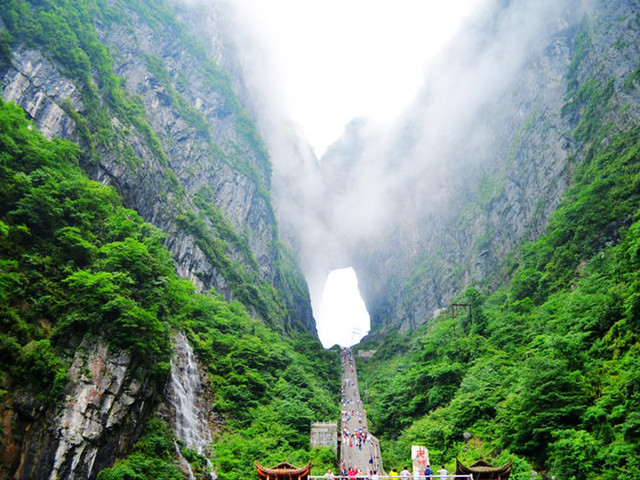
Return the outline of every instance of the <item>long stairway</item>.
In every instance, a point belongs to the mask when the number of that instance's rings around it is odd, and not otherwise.
[[[357,373],[352,351],[348,349],[342,349],[342,366],[343,372],[342,383],[341,440],[340,454],[341,466],[347,470],[352,467],[366,474],[374,470],[383,475],[383,468],[380,453],[379,440],[369,433],[366,412],[363,407],[361,400],[358,386]]]

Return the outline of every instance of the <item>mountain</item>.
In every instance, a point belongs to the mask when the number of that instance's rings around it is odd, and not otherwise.
[[[383,129],[363,122],[353,123],[321,160],[321,176],[328,186],[323,203],[330,206],[331,217],[327,235],[337,235],[342,251],[342,264],[353,265],[371,318],[373,335],[396,328],[406,332],[432,319],[442,309],[448,308],[455,296],[469,285],[493,290],[509,279],[520,260],[514,255],[518,247],[548,231],[547,223],[566,191],[575,181],[576,167],[588,160],[598,146],[634,128],[638,120],[638,33],[635,2],[494,2],[472,22],[429,68],[423,90],[399,121]],[[632,207],[619,218],[611,220],[613,230],[633,213]]]
[[[201,292],[214,288],[228,299],[239,299],[267,320],[313,331],[315,327],[305,292],[305,282],[287,250],[279,242],[270,192],[271,165],[266,151],[245,106],[233,89],[237,83],[217,64],[227,62],[224,38],[218,38],[219,51],[210,51],[190,36],[167,3],[91,4],[75,9],[69,4],[32,6],[27,2],[18,2],[18,6],[5,12],[3,20],[12,44],[5,43],[7,54],[2,82],[4,99],[22,106],[48,138],[58,137],[80,142],[87,153],[84,167],[93,179],[116,187],[127,206],[167,233],[166,245],[172,252],[181,275],[193,281]],[[47,18],[48,9],[59,10],[59,18]],[[55,39],[50,33],[65,29],[67,34]],[[221,237],[225,243],[211,242],[208,237]]]
[[[482,458],[497,466],[513,461],[513,474],[549,478],[632,478],[639,465],[637,426],[638,384],[637,254],[639,197],[639,19],[637,2],[496,2],[484,18],[476,20],[433,67],[424,90],[402,120],[385,134],[366,124],[348,132],[322,160],[328,178],[349,171],[371,174],[370,182],[359,184],[354,177],[340,180],[370,193],[374,223],[357,225],[371,230],[347,246],[372,320],[372,332],[357,349],[367,352],[358,362],[372,431],[379,437],[385,465],[404,464],[412,444],[428,447],[432,463],[455,468],[455,456],[468,464]],[[339,203],[350,196],[339,188],[332,192]]]
[[[261,65],[247,66],[247,44],[230,3],[157,0],[5,0],[0,11],[0,417],[0,478],[94,479],[248,477],[257,458],[263,464],[314,461],[315,474],[338,462],[333,452],[309,449],[308,434],[311,421],[339,418],[338,352],[321,349],[310,306],[331,268],[354,266],[373,327],[359,349],[368,351],[359,363],[371,429],[379,436],[386,465],[405,463],[410,445],[427,445],[433,462],[473,461],[482,456],[500,464],[513,459],[514,474],[569,478],[631,478],[639,467],[638,268],[640,24],[637,1],[488,1],[428,70],[424,88],[398,121],[382,126],[372,120],[354,119],[319,162],[295,126],[281,117],[253,76]]]
[[[319,453],[310,451],[307,439],[310,421],[337,416],[339,365],[335,352],[324,352],[317,338],[306,283],[276,221],[271,193],[271,162],[257,129],[233,44],[227,37],[226,10],[166,1],[4,1],[0,7],[0,141],[2,162],[0,188],[0,359],[0,478],[210,478],[216,470],[237,478],[251,474],[255,458],[268,465],[286,455],[292,461],[305,462]],[[322,468],[334,455],[323,451],[316,468]]]

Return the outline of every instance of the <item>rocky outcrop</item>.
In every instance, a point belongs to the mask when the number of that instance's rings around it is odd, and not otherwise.
[[[64,103],[82,114],[83,108],[79,93],[74,84],[59,73],[54,63],[46,59],[41,52],[22,47],[17,50],[13,57],[12,63],[2,77],[2,97],[7,101],[11,101],[22,107],[47,138],[60,137],[78,141],[78,137],[75,123],[69,116],[62,107]]]
[[[306,290],[304,279],[294,264],[284,266],[278,245],[277,226],[270,199],[270,163],[257,132],[231,85],[242,90],[242,81],[229,82],[228,77],[212,60],[214,56],[225,66],[235,62],[224,57],[233,50],[214,46],[225,43],[221,33],[209,52],[187,33],[187,29],[164,11],[159,25],[151,26],[149,18],[124,2],[115,2],[114,7],[127,21],[126,25],[117,21],[96,21],[97,34],[111,53],[114,69],[128,95],[141,103],[150,129],[108,110],[111,120],[109,141],[99,138],[104,132],[93,131],[80,91],[83,87],[65,76],[63,68],[47,58],[47,53],[22,46],[14,50],[11,65],[0,74],[3,98],[23,107],[41,130],[49,137],[68,138],[83,145],[87,154],[84,165],[92,178],[117,188],[125,204],[167,233],[166,243],[173,255],[180,275],[193,281],[200,291],[215,289],[229,300],[241,299],[256,315],[268,315],[258,307],[262,300],[249,298],[236,290],[243,283],[237,279],[239,270],[251,272],[253,282],[269,284],[281,290],[289,290],[293,281],[296,290]],[[273,301],[286,315],[277,314],[271,320],[304,327],[315,334],[315,326],[308,300],[275,293]],[[192,214],[204,231],[196,234],[180,222],[181,217]],[[195,199],[203,196],[216,212],[204,211]],[[224,262],[220,256],[220,237],[233,230],[234,239],[223,238]],[[176,4],[184,18],[194,18],[190,10]]]
[[[522,22],[510,32],[505,21],[518,16],[518,1],[505,4],[508,14],[493,15],[486,23],[477,25],[481,41],[468,42],[477,49],[470,55],[456,43],[445,61],[434,67],[431,81],[391,138],[382,145],[362,131],[348,134],[360,144],[348,146],[347,155],[339,142],[322,162],[325,179],[352,172],[358,175],[381,169],[391,181],[391,194],[379,205],[391,204],[389,217],[377,213],[376,221],[382,226],[367,238],[344,242],[358,275],[359,286],[371,317],[373,333],[391,329],[408,330],[429,320],[470,284],[493,288],[505,280],[513,267],[503,261],[522,242],[540,235],[572,179],[573,165],[588,149],[592,138],[577,138],[573,131],[585,112],[584,104],[573,109],[565,107],[581,100],[574,93],[589,81],[602,88],[611,82],[613,92],[606,106],[597,111],[598,121],[622,131],[639,122],[638,51],[637,5],[624,0],[612,3],[597,2],[576,3],[572,9],[551,7],[541,21],[548,27],[522,44],[528,30]],[[358,184],[356,177],[341,181],[346,185]],[[375,188],[383,190],[387,178],[382,178]],[[377,145],[377,151],[365,147],[370,141]],[[446,80],[456,88],[442,87]],[[527,22],[538,22],[530,15]]]
[[[448,306],[452,298],[468,285],[477,282],[499,282],[499,278],[488,279],[498,271],[501,259],[524,239],[538,236],[569,182],[568,161],[571,152],[566,138],[571,126],[561,114],[566,89],[564,78],[571,56],[571,42],[578,18],[557,22],[561,26],[548,40],[548,44],[536,50],[512,73],[508,84],[493,87],[497,97],[474,99],[465,107],[451,107],[460,118],[446,122],[437,118],[448,111],[427,93],[421,97],[397,129],[400,133],[390,140],[382,160],[377,160],[397,184],[389,195],[393,206],[390,217],[379,219],[384,229],[352,248],[352,261],[358,275],[359,286],[371,316],[372,330],[378,332],[392,328],[407,331],[431,319],[437,310]],[[474,83],[475,75],[482,81],[483,66],[476,66],[473,59],[450,59],[453,69],[468,70],[469,80],[457,80],[459,90],[490,88]],[[339,164],[343,149],[336,143],[337,151],[330,150],[322,165],[331,167],[327,175],[336,176],[335,171],[360,171],[352,165]],[[434,89],[444,96],[459,94],[438,86],[438,75],[446,76],[451,66],[443,61],[434,74]],[[364,164],[372,154],[360,146],[364,156],[360,161]],[[342,162],[353,162],[353,156],[347,156]],[[373,139],[358,138],[360,144]],[[350,132],[353,139],[363,135]]]
[[[112,465],[115,459],[124,455],[139,435],[143,424],[140,420],[146,418],[153,406],[155,387],[147,372],[125,353],[120,351],[110,351],[104,342],[83,341],[76,351],[69,372],[69,383],[65,391],[63,401],[45,410],[44,404],[23,393],[14,393],[3,411],[3,417],[12,434],[4,437],[17,442],[6,446],[4,459],[9,467],[5,478],[30,479],[93,479],[101,469]]]
[[[117,111],[103,93],[97,71],[93,70],[96,99],[79,80],[70,78],[51,53],[37,48],[37,42],[15,44],[10,61],[0,63],[0,88],[3,99],[19,104],[47,137],[61,137],[78,143],[85,151],[81,162],[91,178],[116,188],[126,205],[166,232],[165,243],[173,255],[179,275],[193,281],[199,291],[216,290],[229,300],[241,299],[254,314],[267,315],[258,308],[264,302],[274,313],[270,319],[276,327],[315,330],[305,282],[293,263],[284,257],[277,235],[278,230],[270,199],[270,163],[250,118],[229,85],[241,86],[227,77],[180,24],[168,16],[163,27],[149,25],[149,19],[125,2],[108,2],[130,22],[125,26],[115,21],[96,21],[96,33],[110,52],[115,72],[122,80],[122,95],[135,100],[137,120]],[[0,478],[39,479],[95,478],[98,472],[126,454],[158,401],[154,377],[123,352],[109,351],[104,342],[82,343],[73,358],[64,398],[56,406],[32,397],[28,392],[12,392],[2,397],[1,416],[3,428]],[[201,369],[193,360],[187,370],[197,377],[195,407],[207,413],[207,428],[218,421],[211,409],[212,395]],[[174,377],[186,372],[183,361],[189,348],[186,340],[177,342]],[[181,434],[175,408],[164,408],[171,400],[160,404],[158,413]],[[104,109],[99,130],[93,122],[97,115],[90,99]],[[170,400],[177,394],[169,385],[166,393]],[[254,288],[239,292],[237,288],[245,283]],[[187,445],[199,451],[202,445]],[[224,55],[225,49],[213,53]]]

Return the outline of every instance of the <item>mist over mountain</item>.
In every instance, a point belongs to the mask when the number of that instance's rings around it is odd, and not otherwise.
[[[330,269],[354,265],[375,331],[387,324],[407,329],[429,320],[436,310],[447,307],[455,294],[469,284],[499,285],[505,278],[500,271],[501,261],[517,244],[540,235],[566,188],[571,184],[572,158],[583,153],[589,140],[578,141],[571,135],[580,115],[565,115],[567,101],[572,103],[569,73],[579,77],[573,81],[584,82],[593,74],[615,81],[618,103],[609,110],[614,116],[621,105],[632,117],[617,120],[632,126],[636,113],[633,96],[620,89],[628,75],[634,73],[637,51],[633,41],[617,42],[617,36],[604,31],[605,26],[633,37],[626,24],[617,25],[612,9],[625,19],[633,15],[633,7],[622,2],[614,8],[594,2],[498,2],[487,4],[427,69],[425,84],[412,106],[392,124],[377,125],[375,121],[355,120],[347,126],[343,137],[327,150],[317,169],[310,159],[304,170],[292,172],[287,164],[281,168],[274,157],[274,175],[297,176],[302,192],[291,205],[285,196],[276,202],[279,210],[288,209],[282,223],[293,229],[312,297],[318,298],[326,274]],[[585,31],[592,35],[592,49],[576,52]],[[573,72],[576,53],[588,55],[580,72]],[[296,181],[291,177],[285,184],[287,191]]]
[[[0,478],[120,478],[134,473],[145,478],[211,477],[214,468],[245,477],[260,450],[264,463],[294,450],[300,458],[309,457],[308,428],[311,419],[335,416],[338,376],[335,359],[318,342],[306,284],[295,259],[279,232],[271,195],[271,162],[255,124],[237,47],[227,36],[233,25],[222,5],[203,10],[196,4],[164,2],[32,2],[6,1],[0,10],[2,189],[1,293],[2,418]],[[261,444],[286,424],[290,434],[281,448],[266,448]],[[227,428],[235,434],[220,437],[213,467],[210,440]],[[233,438],[252,437],[252,450],[239,453]],[[296,381],[310,401],[285,395]],[[263,433],[249,432],[257,418],[269,419]],[[295,425],[279,414],[288,410],[297,412]]]
[[[374,119],[356,119],[347,126],[343,137],[330,147],[321,160],[316,160],[304,139],[284,116],[268,65],[260,61],[260,49],[243,49],[244,75],[253,86],[258,124],[272,155],[275,206],[283,231],[295,247],[315,304],[319,302],[326,275],[333,269],[354,265],[374,324],[399,323],[407,328],[430,319],[434,310],[445,307],[455,292],[472,281],[485,278],[497,265],[496,257],[511,250],[528,232],[529,238],[539,232],[569,180],[562,177],[563,163],[570,155],[563,138],[570,127],[559,115],[566,91],[565,75],[570,59],[572,38],[587,13],[595,7],[587,1],[568,2],[488,2],[427,69],[425,84],[410,108],[393,122],[381,124]],[[462,209],[474,203],[478,194],[498,197],[510,169],[520,175],[524,171],[509,158],[524,128],[538,114],[559,125],[558,137],[538,140],[546,162],[554,173],[543,178],[517,182],[530,186],[525,209],[539,201],[547,206],[532,222],[532,211],[519,213],[510,225],[499,225],[497,230],[514,231],[504,241],[495,239],[495,248],[472,248],[473,240],[485,236],[485,231],[468,231],[463,239],[449,228],[458,218]],[[404,301],[401,289],[432,253],[436,253],[439,273],[419,287],[429,292],[425,298]],[[247,44],[252,37],[240,24],[233,36],[237,44]],[[442,281],[454,266],[467,265],[454,281]],[[488,223],[476,220],[475,230],[490,229]],[[532,159],[521,158],[520,163],[528,163]]]
[[[339,355],[319,344],[311,304],[318,301],[328,272],[353,265],[372,321],[371,335],[361,345],[367,409],[388,466],[406,461],[409,446],[427,444],[434,460],[451,466],[455,457],[513,463],[514,474],[570,478],[634,478],[639,467],[639,352],[640,62],[640,6],[633,0],[487,1],[425,71],[425,83],[411,105],[394,121],[355,117],[320,159],[287,115],[279,79],[243,2],[194,0],[6,0],[0,12],[0,479],[246,478],[255,474],[254,463],[314,462],[314,475],[338,466],[334,452],[309,448],[310,422],[340,419]]]

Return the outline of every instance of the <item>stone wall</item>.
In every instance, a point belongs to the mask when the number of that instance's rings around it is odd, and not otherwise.
[[[311,447],[329,447],[337,454],[338,434],[337,436],[338,424],[331,422],[316,422],[311,424],[310,439]]]

